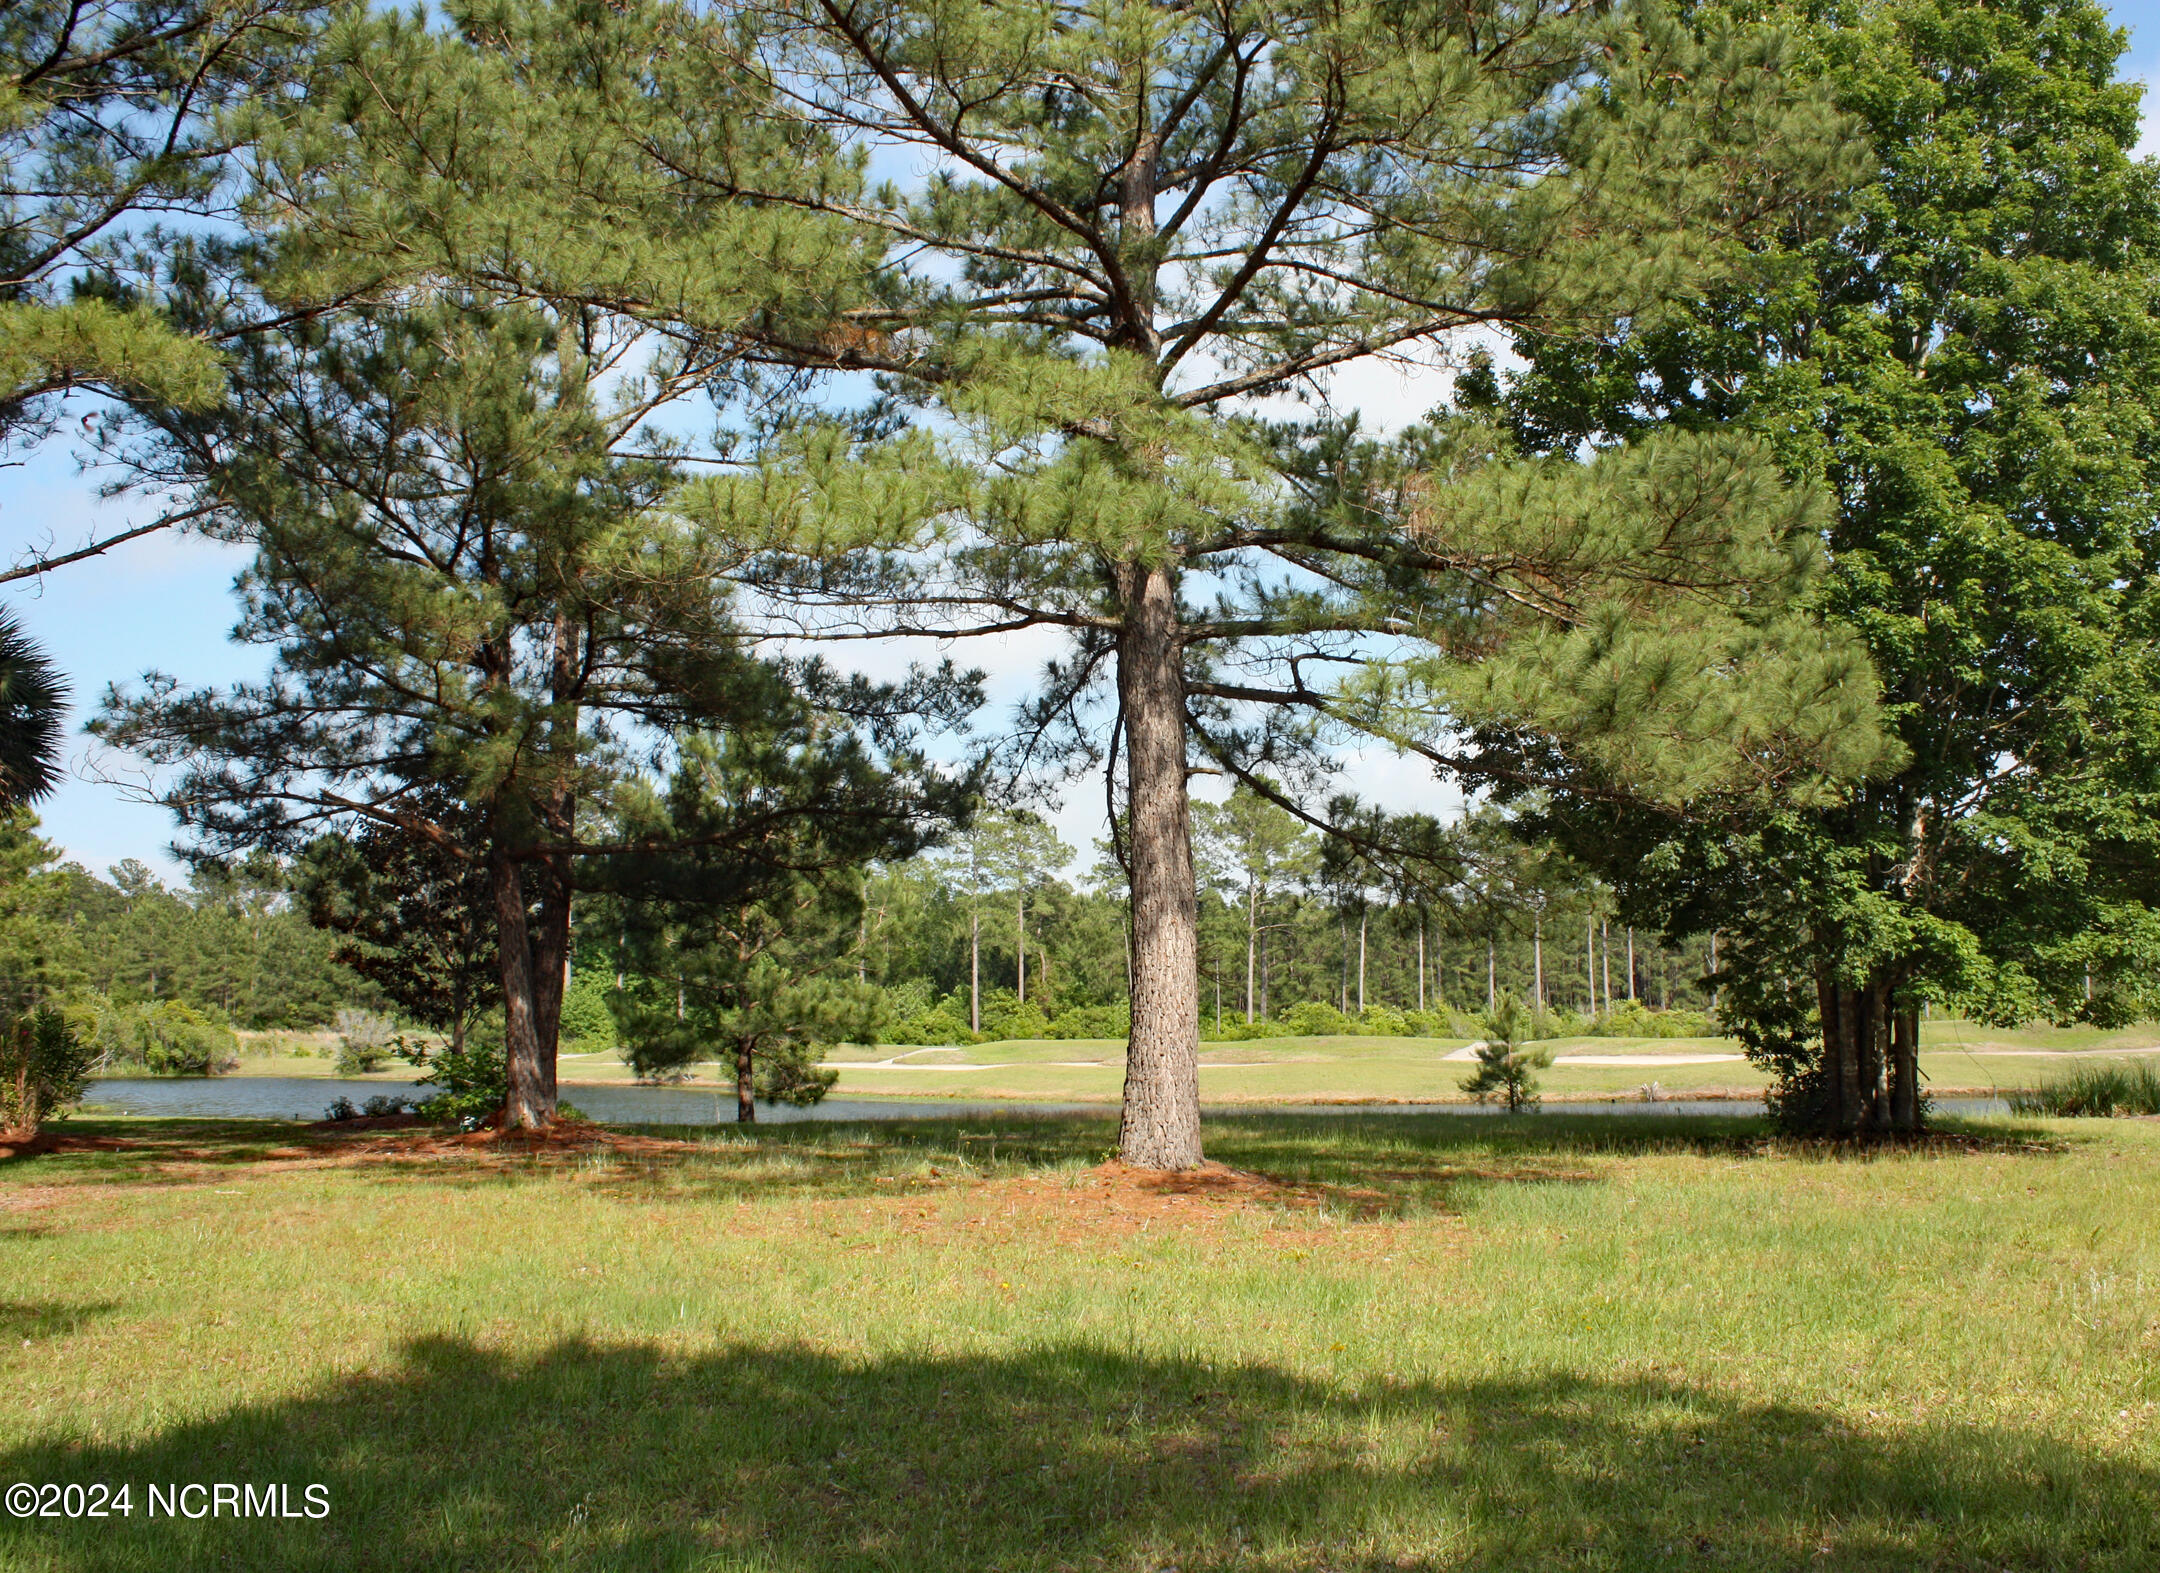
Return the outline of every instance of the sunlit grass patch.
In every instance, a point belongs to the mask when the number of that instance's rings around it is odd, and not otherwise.
[[[1213,1172],[1163,1183],[1117,1169],[1110,1117],[596,1133],[543,1151],[427,1148],[410,1132],[307,1141],[278,1127],[116,1121],[77,1129],[103,1145],[0,1166],[1,1476],[323,1481],[337,1507],[324,1523],[0,1522],[0,1567],[29,1569],[306,1568],[1206,1569],[2144,1568],[2160,1564],[2160,1375],[2159,1127],[1976,1121],[1925,1147],[1870,1150],[1777,1141],[1750,1120],[1250,1115],[1208,1123]],[[235,1165],[242,1145],[286,1155]]]

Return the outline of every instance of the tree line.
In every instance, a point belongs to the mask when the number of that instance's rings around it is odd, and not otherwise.
[[[815,1096],[814,1046],[869,1019],[871,925],[930,848],[966,849],[970,1031],[982,1015],[986,899],[1044,848],[980,846],[980,808],[1090,766],[1106,777],[1106,878],[1069,910],[1097,942],[1029,952],[1027,901],[1012,905],[1013,1008],[1062,989],[1128,1013],[1122,1154],[1155,1169],[1199,1162],[1196,1048],[1223,985],[1240,1015],[1403,993],[1413,930],[1432,970],[1477,971],[1462,912],[1502,913],[1523,993],[1558,1005],[1581,924],[1584,1004],[1630,929],[1698,949],[1720,1015],[1777,1074],[1785,1119],[1846,1134],[1918,1125],[1917,1013],[1936,1000],[1991,1017],[2116,1020],[2147,1009],[2160,958],[2152,901],[2153,264],[2160,212],[2118,31],[2086,0],[1583,7],[1565,3],[957,9],[920,0],[641,0],[453,8],[441,26],[371,7],[82,8],[34,1],[0,43],[15,98],[0,249],[12,336],[0,414],[35,439],[77,388],[109,397],[94,444],[182,527],[247,547],[238,634],[271,656],[261,683],[198,689],[162,673],[106,697],[95,730],[156,766],[193,852],[226,862],[366,846],[322,887],[357,949],[469,975],[418,1006],[446,1023],[500,1010],[508,1122],[549,1122],[567,989],[610,931],[635,1048],[655,1068],[726,1038],[743,1091]],[[1485,807],[1464,826],[1361,804],[1331,769],[1350,740],[1401,749]],[[1326,402],[1327,378],[1391,355],[1452,367],[1452,390],[1403,429],[1376,435]],[[1016,715],[991,718],[952,645],[1039,628],[1063,641]],[[180,209],[196,228],[144,231],[127,214]],[[452,900],[470,919],[452,936],[417,923]],[[1192,801],[1202,771],[1236,787],[1220,807]],[[1067,921],[1045,882],[1037,936]]]
[[[1497,815],[1472,816],[1454,838],[1467,849],[1451,882],[1430,888],[1361,881],[1326,858],[1322,836],[1258,794],[1239,788],[1224,802],[1195,805],[1201,1031],[1215,1039],[1291,1031],[1476,1033],[1505,992],[1519,997],[1543,1031],[1597,1029],[1601,1018],[1639,1032],[1712,1031],[1709,945],[1615,924],[1614,893],[1574,864],[1521,847]],[[888,992],[888,1042],[963,1042],[974,1036],[1122,1037],[1126,1031],[1128,899],[1124,878],[1104,846],[1092,868],[1071,878],[1072,850],[1031,813],[988,810],[930,858],[867,872],[855,968]]]

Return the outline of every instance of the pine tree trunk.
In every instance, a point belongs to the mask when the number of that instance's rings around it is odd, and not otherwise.
[[[1166,569],[1127,563],[1118,570],[1125,617],[1119,640],[1118,685],[1127,738],[1134,954],[1131,1022],[1119,1150],[1126,1163],[1145,1169],[1182,1171],[1202,1162],[1197,1087],[1198,1016],[1196,891],[1190,839],[1183,676],[1174,583]]]
[[[1025,921],[1024,895],[1016,900],[1016,922],[1018,934],[1016,972],[1016,998],[1018,1003],[1024,1004],[1026,1000]]]
[[[747,1037],[738,1041],[735,1056],[735,1075],[738,1104],[737,1123],[754,1123],[757,1117],[754,1089],[754,1067],[753,1046]]]
[[[1605,1013],[1609,1015],[1612,1009],[1610,970],[1609,923],[1600,919],[1600,930],[1602,965],[1601,972],[1603,991],[1603,1004]]]
[[[1596,960],[1596,919],[1592,916],[1586,918],[1586,984],[1589,999],[1588,1014],[1595,1017],[1597,1007]]]
[[[1634,940],[1632,926],[1628,926],[1626,930],[1627,986],[1627,998],[1631,1003],[1638,999]]]
[[[1248,1026],[1255,1020],[1255,981],[1258,927],[1257,922],[1257,881],[1248,881],[1248,945],[1245,992],[1245,1016]]]
[[[1349,1008],[1350,944],[1346,916],[1339,916],[1339,928],[1341,939],[1341,962],[1338,984],[1338,1009],[1347,1015]]]
[[[1891,1118],[1889,1085],[1892,1031],[1891,988],[1887,979],[1878,976],[1870,979],[1865,991],[1866,1009],[1865,1051],[1862,1064],[1863,1124],[1869,1130],[1882,1131],[1890,1128]]]
[[[542,895],[536,906],[531,938],[532,956],[533,1019],[546,1102],[552,1119],[558,1100],[558,1059],[561,1011],[566,989],[571,931],[572,901],[568,875],[551,860],[542,863]]]
[[[1534,916],[1533,957],[1534,966],[1533,981],[1533,995],[1536,1007],[1542,1011],[1546,1004],[1542,964],[1542,913]]]
[[[507,1093],[504,1124],[511,1129],[542,1129],[552,1122],[555,1102],[552,1075],[544,1074],[534,1006],[533,958],[523,890],[518,864],[498,849],[491,856],[490,877],[497,917],[500,973],[505,1003]]]
[[[1367,1000],[1367,968],[1369,913],[1361,912],[1358,948],[1358,1011],[1361,1018],[1366,1008]]]
[[[980,1012],[979,957],[979,914],[971,908],[970,987],[970,1020],[971,1032],[979,1034],[981,1030]]]
[[[1488,938],[1488,1014],[1496,1011],[1496,950],[1494,942]]]
[[[1427,1010],[1426,922],[1422,911],[1419,918],[1417,959],[1418,965],[1418,1009],[1422,1013]]]

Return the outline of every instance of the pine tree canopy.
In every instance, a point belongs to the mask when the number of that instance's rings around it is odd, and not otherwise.
[[[87,384],[158,402],[199,406],[217,396],[216,346],[179,333],[121,284],[114,264],[126,251],[124,222],[138,215],[198,219],[230,213],[237,189],[230,157],[239,135],[233,112],[254,96],[275,93],[303,59],[323,8],[312,0],[120,0],[96,5],[69,0],[17,0],[0,11],[0,431],[35,419],[38,397]]]
[[[741,464],[683,487],[669,506],[745,554],[731,573],[764,629],[842,639],[1062,627],[1074,638],[1032,707],[1023,748],[1110,760],[1131,829],[1135,993],[1124,1152],[1153,1167],[1196,1163],[1194,904],[1185,772],[1202,759],[1248,777],[1317,722],[1365,719],[1436,754],[1466,720],[1580,735],[1665,798],[1738,774],[1757,781],[1860,767],[1874,755],[1863,663],[1788,614],[1810,571],[1811,502],[1744,440],[1682,439],[1595,467],[1486,458],[1454,475],[1423,466],[1441,435],[1361,448],[1324,420],[1260,421],[1322,396],[1332,371],[1372,357],[1445,358],[1478,333],[1584,333],[1701,295],[1774,229],[1820,227],[1857,164],[1845,117],[1789,72],[1782,34],[1733,22],[1696,28],[1655,7],[1501,4],[1295,6],[801,1],[783,4],[469,7],[453,34],[363,17],[267,162],[266,205],[310,203],[313,240],[290,251],[289,288],[308,295],[412,281],[584,304],[739,373],[723,397]],[[1337,676],[1405,649],[1421,654],[1370,692],[1343,692]]]

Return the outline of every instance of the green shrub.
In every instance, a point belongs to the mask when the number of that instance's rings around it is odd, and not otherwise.
[[[2034,1089],[2009,1092],[2007,1099],[2013,1111],[2019,1114],[2064,1117],[2103,1117],[2117,1115],[2160,1115],[2160,1066],[2148,1059],[2132,1062],[2084,1063]]]
[[[132,1059],[153,1075],[213,1075],[236,1068],[239,1062],[237,1038],[230,1028],[180,1001],[166,1001],[130,1007],[124,1026],[130,1051],[122,1057]]]
[[[576,973],[563,998],[560,1017],[560,1039],[563,1052],[595,1053],[616,1047],[619,1041],[616,1022],[609,1000],[613,982],[606,975],[587,969]]]
[[[432,1120],[452,1122],[483,1118],[502,1107],[507,1097],[507,1073],[503,1023],[498,1015],[478,1021],[468,1032],[462,1048],[414,1046],[399,1039],[394,1048],[397,1055],[418,1072],[418,1083],[439,1089],[414,1107],[414,1112]]]
[[[1050,1020],[1047,1036],[1057,1039],[1125,1039],[1130,1035],[1130,1010],[1128,1002],[1107,1005],[1068,1007]]]
[[[1292,1036],[1330,1036],[1347,1034],[1358,1030],[1351,1019],[1332,1004],[1316,1001],[1304,1001],[1290,1007],[1281,1017],[1282,1024]]]
[[[47,1006],[0,1026],[0,1132],[20,1141],[35,1136],[44,1121],[81,1099],[97,1054],[92,1045],[77,1036],[60,1010]]]
[[[1588,1024],[1584,1017],[1564,1008],[1541,1007],[1526,1012],[1527,1029],[1524,1034],[1525,1041],[1539,1041],[1584,1034]],[[1488,1033],[1496,1013],[1485,1018],[1481,1030]]]
[[[388,1062],[398,1041],[395,1025],[389,1018],[365,1010],[343,1009],[337,1013],[336,1023],[338,1038],[335,1056],[335,1068],[338,1075],[350,1077],[368,1074],[380,1069]]]
[[[1707,1014],[1690,1011],[1652,1011],[1640,1001],[1625,1001],[1594,1018],[1584,1030],[1588,1035],[1605,1037],[1656,1038],[1705,1037],[1716,1035],[1714,1026]]]
[[[981,1003],[982,1040],[1042,1039],[1050,1036],[1050,1021],[1033,1000],[1020,1001],[1010,989],[987,990]]]
[[[888,1001],[891,1008],[890,1024],[879,1033],[883,1042],[896,1045],[970,1044],[981,1040],[968,1026],[969,1014],[965,991],[957,988],[942,1000],[934,999],[927,984],[918,981],[888,990]]]

